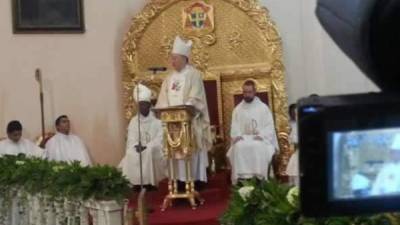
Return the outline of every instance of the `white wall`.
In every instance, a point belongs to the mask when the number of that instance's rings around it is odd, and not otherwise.
[[[145,0],[127,0],[109,1],[85,0],[85,8],[86,32],[82,34],[52,34],[28,35],[22,34],[16,35],[12,34],[11,11],[11,1],[0,1],[0,137],[5,135],[5,127],[8,121],[14,119],[21,120],[25,128],[25,136],[32,139],[40,133],[40,113],[38,93],[38,86],[34,78],[34,71],[37,67],[41,68],[45,79],[46,125],[48,130],[53,128],[53,121],[60,114],[68,114],[72,121],[73,131],[82,137],[89,148],[92,156],[96,162],[116,164],[121,159],[125,132],[121,98],[121,72],[120,51],[124,34],[128,27],[131,18],[143,7]]]
[[[144,5],[147,0],[133,0],[103,1],[85,0],[85,17],[87,30],[84,34],[40,35],[12,34],[11,11],[11,0],[2,0],[0,4],[0,137],[5,136],[5,127],[8,121],[15,119],[21,120],[25,128],[25,136],[32,139],[40,133],[40,114],[38,94],[38,86],[34,78],[34,70],[38,67],[42,69],[45,82],[45,103],[47,129],[53,129],[53,121],[59,114],[68,114],[72,120],[74,132],[81,136],[88,146],[92,156],[97,163],[117,164],[123,155],[125,130],[126,125],[123,118],[121,91],[121,71],[120,52],[123,37],[128,28],[131,19]],[[312,93],[331,94],[357,92],[373,90],[374,86],[362,76],[358,70],[337,48],[321,28],[313,14],[315,0],[261,0],[262,4],[268,7],[282,34],[284,45],[284,59],[287,70],[288,92],[290,103],[299,97]]]
[[[294,102],[299,98],[314,93],[321,95],[326,95],[377,91],[376,86],[362,75],[361,71],[347,58],[333,42],[318,22],[315,13],[316,0],[261,0],[261,3],[268,8],[273,19],[277,24],[283,40],[284,50],[284,59],[286,71],[289,102]]]

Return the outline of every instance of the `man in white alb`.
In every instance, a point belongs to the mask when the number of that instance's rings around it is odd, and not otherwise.
[[[381,195],[400,194],[400,134],[396,134],[392,143],[389,154],[390,154],[390,162],[384,164],[382,168],[379,172],[372,186],[371,195]]]
[[[0,155],[13,155],[24,154],[29,157],[38,157],[43,158],[45,151],[37,146],[31,141],[22,137],[23,127],[19,121],[10,121],[7,126],[7,138],[1,141],[0,142]],[[14,198],[12,201],[11,214],[12,212],[11,220],[7,221],[5,224],[15,225],[20,223],[20,216],[19,212],[18,201]]]
[[[141,185],[140,174],[140,167],[138,142],[139,138],[138,127],[138,115],[140,120],[141,145],[143,146],[142,155],[143,185],[147,185],[158,186],[159,181],[166,177],[166,173],[167,169],[162,150],[162,139],[163,137],[161,121],[156,118],[151,110],[151,90],[145,86],[140,84],[135,87],[133,94],[134,98],[138,104],[138,114],[131,119],[128,127],[128,131],[125,157],[124,157],[119,166],[122,170],[123,174],[128,178],[133,185]],[[139,90],[139,95],[136,94]]]
[[[43,157],[44,153],[44,149],[42,149],[37,146],[31,141],[22,137],[22,131],[23,129],[21,123],[18,121],[10,121],[7,126],[7,138],[1,141],[0,142],[0,155],[13,155],[24,154],[27,156]]]
[[[167,77],[163,82],[158,99],[156,107],[161,108],[180,105],[191,105],[195,107],[197,114],[192,122],[196,138],[196,142],[198,149],[192,157],[192,173],[195,180],[206,182],[207,180],[206,169],[208,165],[208,157],[207,153],[212,145],[212,140],[210,130],[210,123],[204,86],[200,72],[188,63],[192,44],[191,40],[186,42],[179,37],[176,37],[173,47],[170,59],[174,72]],[[178,161],[178,178],[181,182],[186,180],[185,171],[185,164],[183,160]]]
[[[255,82],[251,80],[247,80],[242,86],[243,92],[243,100],[237,105],[232,114],[231,133],[231,147],[227,154],[232,170],[231,178],[233,183],[236,184],[239,179],[248,179],[254,177],[261,179],[268,178],[268,168],[274,154],[279,148],[275,131],[272,114],[267,105],[262,102],[256,95],[256,86]]]
[[[77,136],[70,133],[70,120],[66,115],[62,115],[56,119],[55,123],[57,132],[54,136],[50,138],[46,144],[46,155],[49,160],[70,162],[75,161],[79,161],[82,166],[89,166],[92,164],[87,150],[84,144],[81,139]]]

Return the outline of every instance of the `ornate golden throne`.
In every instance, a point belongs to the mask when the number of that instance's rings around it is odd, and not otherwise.
[[[154,92],[154,98],[156,98],[162,82],[170,70],[154,75],[147,69],[151,67],[168,67],[168,58],[175,36],[179,35],[194,42],[190,63],[202,72],[204,82],[206,90],[211,123],[215,130],[216,142],[225,147],[215,149],[223,157],[230,142],[229,133],[232,110],[240,100],[241,86],[245,80],[251,78],[257,81],[259,94],[269,106],[273,113],[280,146],[280,153],[276,163],[278,175],[284,175],[287,162],[290,155],[288,140],[289,127],[287,109],[287,98],[284,80],[284,67],[282,61],[282,43],[275,24],[271,20],[267,9],[260,6],[256,0],[151,0],[139,14],[132,19],[130,27],[125,37],[122,50],[124,98],[125,114],[127,119],[131,118],[136,109],[132,96],[134,81],[138,79],[143,80]]]

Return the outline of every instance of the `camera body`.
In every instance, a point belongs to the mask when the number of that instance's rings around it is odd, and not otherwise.
[[[400,31],[397,27],[400,22],[400,1],[396,0],[317,0],[316,14],[321,24],[337,45],[363,72],[366,76],[380,88],[382,93],[375,93],[335,96],[303,98],[298,101],[298,121],[301,199],[301,208],[304,215],[309,216],[353,215],[365,213],[396,211],[400,209],[400,69],[398,61],[400,57]]]
[[[399,92],[400,81],[399,77],[400,73],[400,68],[397,61],[400,57],[400,30],[397,28],[400,23],[400,1],[396,0],[317,0],[316,14],[322,26],[341,50],[363,71],[366,76],[385,92]]]
[[[350,95],[302,98],[298,102],[298,116],[301,206],[303,214],[307,216],[354,215],[358,214],[400,210],[400,186],[398,192],[379,192],[380,187],[376,180],[381,170],[391,163],[390,150],[395,135],[400,133],[400,94],[385,94],[370,93]]]

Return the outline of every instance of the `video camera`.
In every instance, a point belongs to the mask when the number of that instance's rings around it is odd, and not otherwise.
[[[304,215],[309,216],[354,215],[364,213],[395,211],[400,209],[400,81],[400,29],[396,26],[400,25],[400,1],[396,0],[318,0],[316,12],[321,23],[331,37],[342,50],[364,73],[371,80],[381,89],[382,93],[372,93],[323,97],[313,96],[298,100],[298,117],[300,168],[301,208]]]

